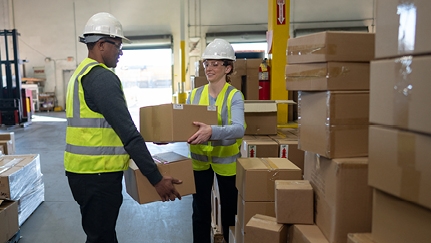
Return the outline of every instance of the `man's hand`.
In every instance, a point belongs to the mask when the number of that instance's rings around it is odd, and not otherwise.
[[[212,130],[211,126],[204,123],[198,122],[193,122],[194,125],[199,126],[199,128],[197,132],[189,138],[187,142],[192,145],[202,144],[203,143],[209,140],[212,134]]]
[[[162,180],[155,185],[156,190],[160,196],[163,202],[171,200],[172,201],[176,200],[175,199],[175,195],[179,200],[181,200],[181,196],[177,190],[175,188],[173,184],[181,184],[182,182],[181,180],[175,179],[169,176],[163,176]]]

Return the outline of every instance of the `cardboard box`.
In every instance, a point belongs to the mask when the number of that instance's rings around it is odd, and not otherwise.
[[[269,216],[257,214],[250,219],[246,226],[247,232],[245,235],[245,242],[250,243],[259,243],[266,242],[279,243],[283,243],[287,242],[287,233],[288,227],[285,225],[277,223],[275,218]]]
[[[154,155],[153,158],[160,172],[164,176],[172,176],[173,178],[183,180],[182,184],[175,184],[175,187],[181,196],[189,195],[195,193],[195,186],[192,162],[192,160],[188,158],[172,152],[167,152]],[[159,195],[152,184],[148,180],[140,171],[136,164],[130,159],[129,169],[125,173],[126,188],[129,195],[138,202],[142,204],[161,200]]]
[[[327,31],[294,38],[288,39],[287,50],[287,64],[302,63],[328,62],[330,61],[347,62],[368,62],[374,58],[374,33],[353,32],[333,31]]]
[[[290,133],[290,136],[288,132],[287,131],[285,135],[282,130],[280,128],[278,129],[278,133],[279,134],[270,136],[270,138],[274,140],[279,146],[278,153],[279,153],[278,157],[282,158],[286,158],[296,165],[303,171],[304,167],[304,151],[299,149],[298,146],[298,136]]]
[[[319,227],[330,243],[347,243],[347,233],[362,233],[371,231],[372,191],[367,182],[368,176],[368,157],[329,159],[307,151],[305,155],[305,166],[304,179],[310,181],[315,193],[315,223]]]
[[[231,243],[235,243],[235,226],[229,226],[229,242]]]
[[[6,155],[2,156],[2,160],[0,162],[0,199],[4,199],[19,200],[27,191],[31,189],[34,183],[42,176],[40,166],[40,156],[37,154],[33,154],[31,155]]]
[[[372,238],[371,233],[356,233],[358,234],[349,233],[348,236],[348,243],[376,243]]]
[[[431,236],[431,232],[430,228],[431,224],[431,210],[426,209],[417,205],[392,196],[376,189],[374,190],[372,226],[372,238],[379,243],[387,243],[424,242],[430,242]]]
[[[431,53],[431,47],[429,44],[431,41],[431,34],[428,28],[428,26],[431,21],[431,17],[429,13],[431,12],[431,3],[427,0],[411,0],[407,2],[402,2],[394,0],[380,0],[376,2],[376,41],[375,58],[383,58],[407,55],[414,55],[418,54]]]
[[[420,205],[431,210],[431,163],[429,163],[431,156],[431,137],[424,134],[410,132],[405,130],[398,130],[393,128],[377,126],[372,126],[370,129],[370,142],[369,146],[370,150],[369,159],[369,174],[368,181],[369,185],[385,192]]]
[[[17,233],[19,229],[18,218],[18,203],[17,201],[5,200],[0,200],[0,242],[7,242]]]
[[[245,120],[247,127],[244,135],[273,135],[277,134],[277,103],[273,100],[246,100],[244,103],[244,112]]]
[[[194,121],[202,122],[208,125],[218,125],[217,111],[217,107],[215,106],[192,105],[182,104],[161,104],[163,105],[149,106],[140,108],[140,132],[146,142],[182,142],[186,141],[198,130],[198,126],[193,125]]]
[[[370,86],[370,122],[398,127],[419,132],[431,134],[431,111],[426,104],[431,104],[431,96],[428,94],[431,89],[431,82],[428,81],[431,74],[431,56],[410,56],[402,58],[377,61],[371,62]]]
[[[240,150],[241,153],[241,157],[247,158],[258,157],[277,157],[278,155],[278,144],[269,137],[264,135],[258,136],[244,135]]]
[[[231,82],[230,84],[234,87],[240,91],[242,91],[242,76],[232,75],[230,76]]]
[[[10,155],[15,154],[16,149],[15,142],[15,137],[14,132],[9,132],[7,133],[0,133],[0,141],[10,141],[10,145],[8,144],[9,147],[4,149],[3,152],[3,154],[7,154]],[[6,150],[6,149],[7,149],[7,153]]]
[[[302,180],[302,172],[298,167],[288,160],[284,158],[237,158],[236,179],[236,186],[241,197],[247,202],[254,201],[275,201],[275,180]]]
[[[205,85],[208,84],[208,80],[207,80],[206,76],[200,76],[198,77],[194,77],[194,88],[197,88]]]
[[[246,59],[246,76],[242,83],[242,89],[244,96],[246,100],[259,100],[259,67],[263,60],[264,59]]]
[[[299,149],[316,153],[329,158],[359,157],[368,155],[369,94],[367,91],[338,91],[316,92],[305,92],[299,91],[299,117],[298,121],[299,133]]]
[[[236,76],[242,76],[247,75],[247,59],[236,59],[236,61],[234,63],[234,68],[233,75]]]
[[[286,65],[285,70],[286,90],[311,91],[323,91],[328,90],[332,91],[361,90],[369,90],[370,65],[369,63],[347,62],[328,62],[324,63],[292,64]]]
[[[238,195],[237,215],[239,223],[239,230],[243,232],[243,235],[247,233],[245,226],[249,221],[255,214],[261,214],[269,216],[275,217],[275,202],[273,201],[260,202],[246,201],[240,196],[242,195]]]
[[[1,140],[0,143],[0,147],[2,148],[3,154],[8,155],[13,155],[15,152],[14,145],[12,141],[13,140]]]
[[[276,218],[278,223],[287,224],[314,224],[313,189],[308,180],[276,180],[275,183],[275,206]]]
[[[240,221],[238,220],[238,216],[235,216],[235,243],[243,243],[244,241],[244,230],[243,226],[242,226]]]
[[[201,60],[199,60],[195,62],[195,77],[206,77],[205,72],[205,70],[203,66],[203,61]]]
[[[318,226],[314,225],[301,225],[297,224],[299,225],[292,225],[289,229],[289,243],[329,243],[323,234],[320,230]]]

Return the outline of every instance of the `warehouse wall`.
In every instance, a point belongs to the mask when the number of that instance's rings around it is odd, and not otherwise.
[[[172,34],[174,39],[174,83],[180,82],[180,0],[174,0],[84,0],[39,0],[35,1],[21,0],[0,0],[0,29],[9,29],[16,28],[21,33],[19,44],[20,58],[30,61],[25,66],[26,76],[33,77],[33,67],[45,66],[47,77],[45,91],[56,91],[59,102],[63,102],[65,86],[64,72],[74,69],[87,55],[86,47],[77,41],[77,36],[81,35],[86,22],[93,14],[103,11],[110,12],[121,21],[126,36],[133,36],[167,34]],[[268,1],[260,0],[243,0],[239,1],[223,0],[212,1],[206,0],[185,0],[185,11],[186,37],[186,48],[188,44],[188,37],[199,37],[204,41],[205,33],[211,32],[267,31],[268,19]],[[373,25],[371,20],[358,21],[345,21],[337,22],[332,20],[373,19],[374,0],[332,0],[328,1],[312,0],[305,1],[291,0],[291,32],[296,28],[311,28],[333,26]],[[186,69],[194,73],[193,62],[196,58],[185,57],[190,61]],[[201,52],[205,48],[204,44],[200,46]]]

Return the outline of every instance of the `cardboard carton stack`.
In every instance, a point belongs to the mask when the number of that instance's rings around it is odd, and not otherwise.
[[[40,167],[40,156],[37,154],[33,155],[5,155],[0,157],[0,199],[5,199],[18,201],[18,219],[19,225],[22,225],[25,221],[36,209],[44,200],[44,189],[43,176]]]
[[[250,242],[255,242],[250,240],[255,237],[247,237],[248,229],[253,231],[260,227],[256,225],[250,227],[246,227],[255,214],[261,214],[266,216],[275,217],[275,180],[302,180],[302,172],[297,166],[285,158],[237,158],[236,185],[238,191],[238,201],[237,216],[235,228],[235,243]],[[274,222],[268,224],[278,227]],[[270,242],[268,241],[260,241],[263,242]],[[261,226],[264,228],[267,226]]]
[[[407,2],[402,2],[391,0],[382,0],[377,2],[376,24],[376,49],[375,56],[376,60],[371,62],[370,95],[370,122],[381,125],[370,128],[369,163],[369,183],[374,189],[373,212],[371,238],[375,243],[429,242],[431,238],[431,170],[430,158],[431,134],[431,111],[428,106],[431,102],[429,91],[431,87],[429,80],[431,73],[431,48],[429,44],[431,40],[431,35],[426,26],[431,20],[431,2],[424,0],[415,0]]]
[[[231,79],[231,85],[242,92],[246,100],[259,100],[259,67],[263,60],[264,59],[237,59],[234,63],[234,71],[232,75],[230,75]],[[208,84],[208,82],[205,75],[205,71],[201,60],[196,62],[195,63],[195,68],[194,87],[196,88]]]
[[[298,243],[304,237],[310,237],[320,230],[326,239],[319,238],[319,241],[308,241],[313,242],[346,243],[348,233],[370,232],[371,222],[372,190],[367,184],[368,158],[369,96],[369,63],[374,57],[374,34],[353,32],[322,32],[288,40],[287,51],[286,80],[286,90],[298,90],[298,119],[299,137],[298,148],[305,151],[304,168],[304,179],[309,181],[314,190],[315,200],[314,226],[306,227],[294,226],[289,237],[292,243]]]
[[[19,229],[18,216],[18,202],[10,200],[2,199],[0,199],[0,242],[9,242],[10,239],[17,233]]]

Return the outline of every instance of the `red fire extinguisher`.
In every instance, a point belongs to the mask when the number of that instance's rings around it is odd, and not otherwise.
[[[270,68],[268,64],[268,61],[265,57],[259,67],[259,100],[269,100],[270,98]]]

